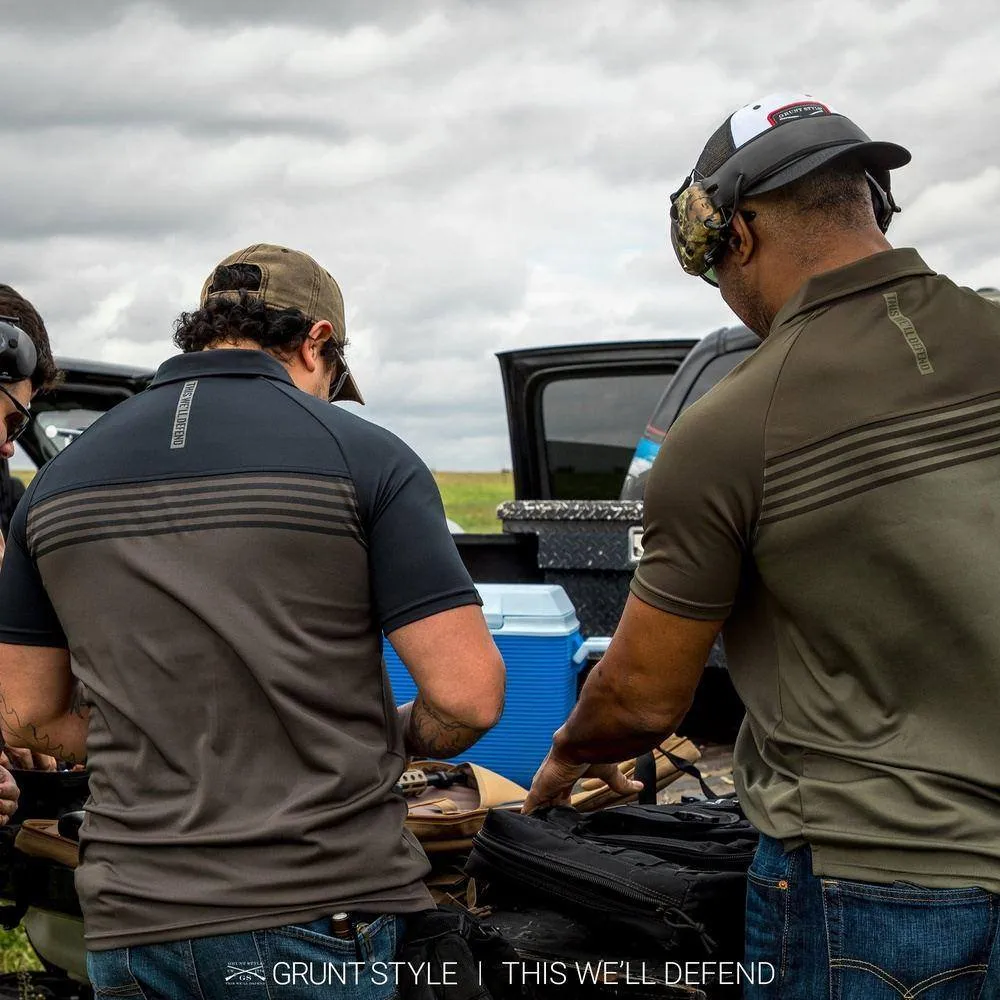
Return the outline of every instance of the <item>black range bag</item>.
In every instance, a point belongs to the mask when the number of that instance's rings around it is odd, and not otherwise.
[[[529,906],[516,909],[493,909],[481,918],[483,923],[492,926],[514,947],[520,963],[510,971],[510,977],[530,985],[537,1000],[610,1000],[615,997],[633,1000],[705,1000],[709,994],[695,986],[671,983],[662,960],[650,960],[636,949],[628,950],[565,913]]]
[[[475,839],[465,871],[476,879],[479,903],[504,907],[538,906],[563,912],[595,929],[605,951],[617,947],[620,954],[645,953],[662,960],[695,961],[739,961],[742,957],[747,871],[758,837],[734,800],[724,800],[672,805],[629,805],[582,816],[573,809],[555,808],[528,815],[491,811]]]

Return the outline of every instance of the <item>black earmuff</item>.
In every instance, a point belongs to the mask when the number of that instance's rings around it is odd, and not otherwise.
[[[887,231],[894,215],[901,210],[892,197],[889,181],[888,171],[886,171],[883,178],[878,179],[867,171],[865,175],[870,188],[875,219],[883,235]]]
[[[0,316],[0,381],[15,382],[30,378],[34,372],[37,364],[37,351],[31,339],[17,324],[21,321],[16,317]]]

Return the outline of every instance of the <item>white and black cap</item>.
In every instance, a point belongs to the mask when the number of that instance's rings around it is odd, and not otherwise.
[[[841,158],[852,157],[884,187],[888,188],[888,171],[908,164],[911,158],[909,151],[896,143],[871,140],[853,121],[834,110],[830,105],[807,94],[779,91],[743,106],[732,114],[709,139],[695,166],[694,177],[716,181],[724,200],[726,190],[734,188],[737,177],[743,177],[738,187],[741,195],[759,194],[779,188]]]

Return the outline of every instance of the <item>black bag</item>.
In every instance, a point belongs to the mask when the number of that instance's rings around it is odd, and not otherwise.
[[[491,811],[474,843],[465,871],[476,878],[480,902],[504,906],[535,905],[563,911],[599,930],[606,940],[617,939],[619,948],[641,948],[660,957],[690,960],[736,961],[742,957],[747,870],[756,844],[756,834],[733,800],[693,804],[620,807],[584,816],[571,809],[556,808],[529,815]]]
[[[67,978],[45,972],[24,971],[0,975],[0,1000],[92,1000],[93,994],[89,986],[75,982]]]
[[[47,771],[12,768],[11,773],[19,789],[18,807],[8,826],[18,826],[26,819],[57,819],[66,812],[82,809],[89,793],[89,776],[85,770],[65,770]]]
[[[11,772],[19,789],[18,807],[13,817],[0,830],[0,899],[17,901],[11,904],[0,904],[0,926],[9,929],[17,926],[24,914],[30,895],[32,904],[75,914],[79,913],[72,871],[61,871],[61,866],[22,857],[14,848],[14,843],[24,819],[57,819],[66,813],[82,809],[88,797],[88,773],[84,770],[65,770],[47,771],[12,768]]]
[[[744,817],[735,800],[717,799],[713,801],[672,805],[631,805],[600,811],[585,816],[571,829],[578,836],[649,853],[659,858],[707,871],[732,871],[746,873],[758,844],[758,832]]]
[[[406,915],[404,936],[395,959],[401,963],[399,990],[402,1000],[439,1000],[446,997],[450,1000],[533,1000],[535,994],[512,973],[518,959],[517,953],[499,931],[482,923],[468,911],[448,906]]]
[[[705,1000],[707,994],[698,987],[672,984],[668,981],[662,958],[642,953],[634,947],[629,951],[611,942],[606,934],[564,913],[532,907],[491,910],[482,920],[498,930],[517,952],[521,964],[514,971],[524,981],[532,984],[538,1000],[604,1000],[617,997],[632,1000]]]

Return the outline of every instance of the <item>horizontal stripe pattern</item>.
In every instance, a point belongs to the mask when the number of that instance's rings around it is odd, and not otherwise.
[[[302,474],[275,474],[255,473],[85,488],[61,494],[31,506],[26,530],[29,550],[36,559],[63,547],[105,539],[242,528],[270,528],[346,536],[364,544],[353,483],[349,479]]]
[[[950,406],[867,424],[765,461],[761,525],[800,515],[889,483],[1000,454],[1000,392]]]

